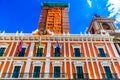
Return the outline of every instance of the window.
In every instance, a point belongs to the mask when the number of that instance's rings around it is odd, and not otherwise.
[[[94,34],[95,33],[94,28],[92,26],[91,33]]]
[[[82,66],[77,66],[76,69],[77,72],[76,77],[79,78],[84,78],[83,70]]]
[[[43,48],[38,48],[37,50],[36,57],[42,57],[43,55]]]
[[[74,56],[77,57],[81,57],[80,49],[78,48],[74,48]]]
[[[40,71],[41,67],[39,66],[34,66],[34,69],[33,78],[39,78],[40,76]]]
[[[120,48],[120,43],[118,43],[118,44]]]
[[[61,71],[59,66],[55,66],[54,69],[54,78],[60,78],[60,71]]]
[[[12,78],[18,78],[19,76],[21,66],[15,66],[12,76]]]
[[[60,55],[60,48],[55,48],[54,58],[55,57],[60,57],[61,53]]]
[[[4,53],[6,48],[4,47],[0,47],[0,57],[3,56]]]
[[[22,48],[22,51],[18,53],[19,58],[20,57],[24,57],[26,49],[27,48]]]
[[[119,55],[120,55],[120,50],[119,52],[120,45],[120,43],[118,43],[119,46],[117,46],[117,43],[114,43],[116,49]]]
[[[100,57],[107,57],[105,53],[103,48],[98,48]]]
[[[113,78],[113,77],[110,70],[109,66],[104,66],[105,76],[105,78]]]

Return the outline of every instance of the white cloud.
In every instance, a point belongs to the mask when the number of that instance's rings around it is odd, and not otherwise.
[[[90,7],[92,7],[92,3],[91,0],[87,0],[88,3]]]
[[[110,12],[109,17],[113,17],[117,20],[115,22],[120,24],[120,0],[108,0],[108,2],[106,6],[108,7],[108,11]]]

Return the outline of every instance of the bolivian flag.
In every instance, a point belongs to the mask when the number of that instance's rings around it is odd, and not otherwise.
[[[39,50],[41,46],[40,41],[39,39],[38,46]]]

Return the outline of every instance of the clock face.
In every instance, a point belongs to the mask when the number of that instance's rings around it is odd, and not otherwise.
[[[105,30],[109,30],[110,28],[111,27],[107,24],[103,24],[103,27]]]

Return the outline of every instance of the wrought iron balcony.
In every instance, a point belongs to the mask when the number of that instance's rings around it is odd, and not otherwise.
[[[117,73],[102,73],[102,78],[105,79],[118,79],[118,77]]]
[[[74,57],[82,57],[82,53],[74,53]]]
[[[78,73],[73,73],[73,79],[89,79],[89,77],[88,73],[82,73],[84,74]]]
[[[37,53],[36,52],[35,57],[43,57],[44,56],[43,53]]]
[[[53,78],[57,79],[55,78],[60,79],[67,79],[67,74],[65,73],[3,73],[2,75],[2,79],[12,79],[10,78],[15,79],[13,78],[17,79],[15,78],[24,79],[49,79],[47,78],[51,79],[55,79]]]
[[[24,57],[25,53],[21,52],[20,51],[17,55],[17,57]]]
[[[61,57],[62,55],[62,53],[54,53],[54,57]]]

